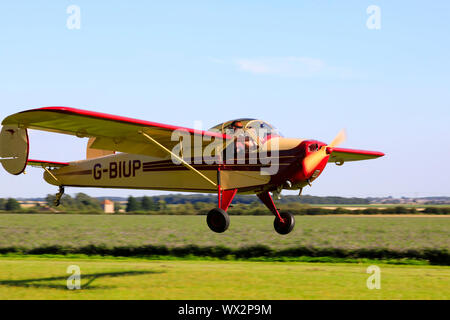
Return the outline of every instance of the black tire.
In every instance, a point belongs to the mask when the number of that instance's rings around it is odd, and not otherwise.
[[[283,219],[285,223],[281,223],[280,219],[276,216],[274,222],[274,227],[277,233],[284,235],[290,233],[293,229],[295,225],[295,220],[294,215],[288,212],[281,212],[280,215]]]
[[[229,216],[226,211],[223,210],[219,208],[215,208],[210,211],[209,212],[207,216],[207,223],[210,229],[215,232],[218,233],[222,233],[228,229],[230,222]]]

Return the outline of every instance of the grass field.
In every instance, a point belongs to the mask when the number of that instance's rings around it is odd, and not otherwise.
[[[425,265],[393,265],[374,260],[354,259],[352,263],[308,263],[303,260],[278,262],[268,259],[264,262],[197,258],[133,258],[70,256],[40,256],[14,254],[0,256],[0,299],[450,299],[450,267]],[[195,244],[199,246],[224,246],[237,249],[253,245],[264,245],[276,249],[304,246],[316,248],[344,248],[348,249],[387,248],[394,250],[450,249],[450,218],[443,216],[435,217],[369,216],[296,216],[296,227],[292,233],[286,236],[278,235],[273,229],[273,218],[269,216],[232,216],[230,228],[223,234],[215,234],[206,227],[205,216],[69,215],[37,214],[1,214],[0,219],[0,248],[13,247],[36,248],[54,245],[77,247],[92,245],[109,247],[122,246],[163,245],[174,248]],[[82,290],[70,290],[66,289],[67,267],[75,264],[81,268]],[[366,270],[371,263],[381,267],[381,289],[369,290],[366,285],[367,275]]]
[[[450,268],[433,266],[396,266],[380,264],[381,289],[368,290],[366,282],[369,275],[365,272],[369,264],[337,264],[252,262],[230,261],[184,261],[170,260],[152,261],[141,259],[125,259],[105,258],[99,259],[28,257],[26,258],[0,258],[0,299],[402,299],[450,299]],[[66,286],[68,274],[66,272],[68,265],[79,265],[81,272],[81,290],[68,290]]]
[[[229,230],[222,234],[217,234],[210,231],[206,224],[206,216],[135,216],[119,215],[115,216],[97,215],[2,214],[0,218],[0,248],[15,246],[30,248],[52,245],[71,246],[79,247],[92,244],[97,245],[116,246],[165,245],[172,247],[189,245],[210,246],[222,245],[232,248],[254,245],[264,245],[274,248],[286,248],[300,246],[306,246],[318,248],[343,248],[347,249],[370,248],[384,248],[400,250],[431,248],[436,249],[450,249],[450,217],[445,216],[435,217],[412,217],[322,216],[297,216],[295,230],[285,237],[278,234],[273,230],[273,216],[232,216]]]

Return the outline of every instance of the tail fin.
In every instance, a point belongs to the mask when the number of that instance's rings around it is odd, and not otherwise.
[[[0,161],[4,169],[9,173],[14,175],[18,175],[24,172],[28,160],[29,150],[29,142],[27,130],[19,127],[16,125],[4,125],[0,133]]]

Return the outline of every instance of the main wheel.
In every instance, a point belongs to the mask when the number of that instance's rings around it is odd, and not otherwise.
[[[215,208],[210,211],[209,212],[207,216],[207,223],[210,229],[215,232],[220,233],[221,233],[227,230],[229,226],[230,222],[229,216],[228,216],[227,212],[219,208]]]
[[[283,219],[284,220],[282,223],[278,217],[275,217],[274,224],[275,231],[283,235],[290,233],[293,229],[295,225],[295,220],[294,215],[288,212],[281,212],[280,215]]]

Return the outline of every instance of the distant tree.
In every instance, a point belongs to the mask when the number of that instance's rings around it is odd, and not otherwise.
[[[137,199],[131,196],[129,196],[126,209],[126,212],[131,212],[138,211],[140,208],[139,201],[138,203]]]
[[[208,203],[200,202],[195,202],[193,205],[194,209],[197,211],[207,208],[211,207],[210,206]]]
[[[401,214],[408,213],[408,209],[407,208],[400,206],[399,206],[395,207],[395,209],[396,213]]]
[[[64,194],[61,199],[61,208],[64,208],[70,210],[75,210],[82,209],[83,207],[76,199],[67,194]]]
[[[45,199],[46,202],[48,206],[54,206],[55,195],[49,194],[48,194]]]
[[[84,210],[88,209],[101,210],[101,204],[99,200],[91,197],[83,193],[78,193],[75,198],[76,205],[81,209]]]
[[[117,201],[115,201],[114,204],[114,212],[116,213],[120,212],[121,208],[122,210],[122,205]]]
[[[0,199],[0,210],[5,210],[5,200],[4,199]]]
[[[159,200],[157,204],[156,210],[159,211],[163,211],[167,209],[167,205],[166,201],[162,200]]]
[[[12,198],[9,198],[6,202],[5,206],[5,210],[10,211],[16,211],[21,209],[21,207],[18,201]]]
[[[195,215],[197,211],[192,203],[188,202],[187,203],[183,205],[183,208],[184,214],[191,215]]]
[[[156,207],[154,202],[151,197],[145,196],[141,198],[141,209],[145,211],[148,211],[155,210],[155,206]]]

